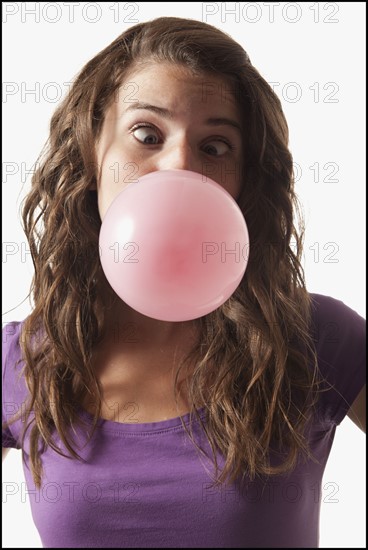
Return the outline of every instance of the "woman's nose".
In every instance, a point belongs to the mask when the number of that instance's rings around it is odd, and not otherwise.
[[[163,151],[158,160],[158,170],[180,169],[182,170],[201,171],[200,160],[194,153],[190,145],[187,141],[174,144],[169,148]]]

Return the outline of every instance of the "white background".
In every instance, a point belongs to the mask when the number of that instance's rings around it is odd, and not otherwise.
[[[74,3],[74,16],[66,3],[38,3],[36,14],[28,12],[35,9],[35,3],[7,3],[3,4],[4,57],[3,86],[4,143],[3,150],[3,324],[27,317],[31,306],[27,296],[33,272],[33,266],[21,227],[19,211],[20,202],[30,187],[31,169],[47,137],[50,118],[58,103],[68,90],[68,84],[85,63],[131,25],[161,16],[189,17],[207,22],[227,32],[247,50],[252,62],[268,82],[273,82],[275,91],[282,101],[290,131],[290,145],[299,176],[295,189],[303,205],[307,225],[305,244],[304,265],[308,290],[337,298],[365,317],[365,8],[365,2],[313,3],[203,3],[199,2],[159,3]],[[328,502],[330,491],[326,485],[322,495],[320,534],[320,547],[365,547],[365,435],[346,417],[338,429],[322,483],[332,482],[338,485],[337,502]],[[32,519],[29,502],[20,492],[3,500],[4,526],[3,547],[42,547]],[[20,451],[11,450],[4,464],[3,479],[21,484],[24,480]]]

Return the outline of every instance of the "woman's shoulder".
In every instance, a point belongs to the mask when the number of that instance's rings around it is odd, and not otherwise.
[[[2,331],[2,359],[3,363],[13,359],[18,359],[20,354],[20,344],[21,332],[25,319],[21,321],[13,321],[3,324]]]
[[[359,315],[353,308],[349,306],[342,300],[338,298],[328,295],[311,292],[309,292],[309,296],[311,297],[314,309],[323,314],[324,313],[329,314],[333,313],[337,313],[341,315],[347,315],[352,314]]]
[[[366,320],[352,308],[341,300],[331,296],[314,293],[309,293],[312,301],[312,319],[315,344],[341,344],[346,343],[347,338],[353,338],[353,340],[362,340],[365,336]]]
[[[22,373],[23,368],[22,354],[20,345],[21,337],[21,331],[24,321],[12,321],[4,324],[2,328],[2,421],[8,421],[17,413],[22,410],[22,405],[27,398],[28,392]],[[20,436],[23,420],[19,419],[9,427],[3,428],[2,435],[3,447],[7,447],[20,448]]]
[[[12,321],[3,325],[2,332],[2,377],[3,399],[10,399],[15,402],[22,402],[28,394],[28,390],[23,375],[23,368],[25,364],[22,351],[21,344],[24,334],[22,330],[24,323],[26,319],[19,321]]]
[[[353,309],[337,298],[325,295],[310,293],[312,300],[312,316],[313,332],[312,336],[316,347],[319,369],[331,391],[321,394],[325,418],[337,425],[342,421],[365,382],[366,378],[366,320]]]

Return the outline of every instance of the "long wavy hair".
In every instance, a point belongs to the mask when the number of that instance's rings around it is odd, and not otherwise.
[[[66,457],[53,438],[54,429],[73,458],[80,459],[68,431],[79,419],[76,406],[87,393],[96,404],[91,437],[101,414],[102,390],[91,363],[93,347],[103,338],[106,313],[100,290],[106,283],[98,252],[98,241],[101,224],[96,192],[91,190],[98,180],[96,148],[107,109],[133,64],[150,60],[170,62],[189,68],[193,73],[221,76],[228,82],[238,103],[247,133],[244,139],[242,189],[237,201],[247,223],[251,245],[248,265],[243,279],[231,297],[215,311],[195,320],[200,339],[180,362],[173,390],[177,402],[179,372],[191,365],[196,366],[186,381],[190,405],[209,441],[216,470],[215,484],[242,478],[282,474],[295,468],[300,455],[313,460],[305,430],[316,411],[319,377],[317,358],[311,330],[311,298],[306,289],[301,261],[304,231],[301,209],[295,193],[292,156],[288,148],[288,128],[280,101],[270,86],[253,65],[244,49],[226,33],[203,22],[173,17],[161,17],[129,28],[85,65],[76,78],[68,94],[52,116],[49,139],[39,158],[31,189],[22,203],[22,221],[34,264],[34,275],[30,291],[35,306],[24,322],[20,342],[24,364],[23,373],[30,393],[22,442],[22,449],[26,432],[30,428],[30,466],[36,487],[40,488],[42,481],[41,455],[48,446]],[[224,467],[220,473],[216,456],[218,451],[224,456]],[[185,429],[199,451],[209,456],[196,442],[181,417]],[[198,409],[205,404],[206,422],[202,422]],[[271,451],[283,459],[272,465]],[[43,335],[34,346],[35,333]]]

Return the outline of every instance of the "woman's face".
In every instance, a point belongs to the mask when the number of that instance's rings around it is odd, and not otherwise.
[[[236,200],[241,190],[241,156],[242,145],[240,117],[235,99],[226,81],[219,77],[207,76],[193,76],[186,68],[166,63],[153,63],[148,66],[134,70],[127,77],[106,114],[100,138],[97,147],[97,154],[100,177],[97,185],[99,214],[102,220],[112,201],[125,187],[147,173],[159,170],[178,169],[195,171],[212,179],[224,187]]]

